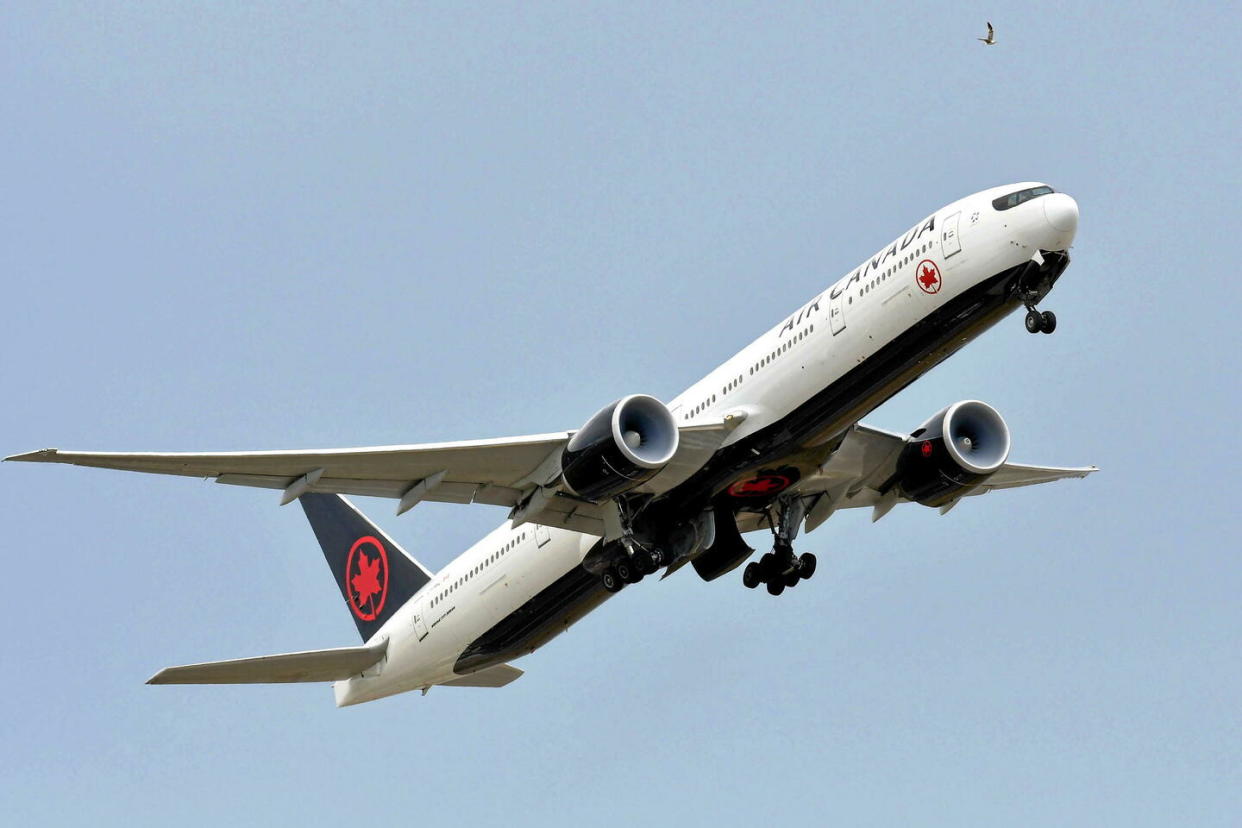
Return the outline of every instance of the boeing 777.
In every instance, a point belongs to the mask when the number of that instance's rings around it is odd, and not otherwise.
[[[221,483],[279,489],[282,504],[300,500],[362,638],[364,645],[162,669],[149,683],[238,683],[334,681],[336,704],[349,705],[435,685],[499,687],[523,674],[507,662],[537,649],[610,597],[662,569],[666,577],[688,564],[708,582],[742,566],[742,584],[778,595],[814,575],[816,556],[793,552],[798,533],[814,531],[840,509],[870,508],[876,521],[898,504],[912,502],[947,512],[968,496],[1090,474],[1095,468],[1040,467],[1009,462],[1011,433],[997,410],[971,399],[949,405],[906,434],[864,426],[859,419],[1011,313],[1024,308],[1027,331],[1051,334],[1057,318],[1037,308],[1066,269],[1080,214],[1075,199],[1040,183],[1021,183],[978,192],[934,211],[668,403],[636,393],[604,407],[577,430],[479,441],[348,449],[214,453],[112,453],[41,450],[7,459],[214,478]],[[344,499],[343,494],[393,498],[399,515],[423,500],[506,507],[508,519],[437,573],[428,571]],[[746,533],[771,531],[772,549],[753,561]]]

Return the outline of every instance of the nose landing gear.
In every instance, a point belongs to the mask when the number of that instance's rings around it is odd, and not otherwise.
[[[743,572],[743,586],[754,590],[760,583],[766,584],[769,595],[780,595],[787,587],[792,589],[799,581],[811,578],[816,570],[816,557],[810,553],[805,553],[800,556],[794,554],[792,542],[796,536],[805,512],[805,505],[801,498],[783,499],[776,504],[776,519],[769,512],[769,520],[774,529],[774,550],[762,556],[759,561],[748,563]]]
[[[1064,251],[1047,251],[1037,250],[1019,275],[1014,285],[1017,296],[1020,297],[1027,310],[1025,325],[1027,331],[1032,334],[1039,333],[1051,334],[1056,328],[1056,316],[1050,311],[1039,312],[1035,305],[1046,296],[1069,262],[1068,254]]]
[[[1031,305],[1025,318],[1025,326],[1027,331],[1032,334],[1039,333],[1051,334],[1056,329],[1056,317],[1054,313],[1050,311],[1045,311],[1041,313]]]

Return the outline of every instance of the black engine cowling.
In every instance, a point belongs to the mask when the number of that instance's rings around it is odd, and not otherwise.
[[[994,408],[980,401],[969,400],[956,403],[939,412],[911,435],[911,440],[900,455],[897,466],[897,484],[902,496],[927,506],[941,506],[957,498],[1001,467],[1008,457],[1010,446],[1010,432],[1002,417]]]
[[[599,502],[630,490],[654,476],[671,460],[679,445],[679,433],[673,416],[662,402],[648,395],[630,395],[600,410],[571,438],[562,456],[562,477],[571,491],[583,499]]]

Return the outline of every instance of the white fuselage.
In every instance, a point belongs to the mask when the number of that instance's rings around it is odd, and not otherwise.
[[[1001,212],[993,208],[992,200],[1035,183],[993,188],[948,204],[907,231],[668,403],[679,425],[718,421],[727,414],[745,413],[745,419],[726,441],[727,446],[776,423],[934,312],[974,286],[1030,260],[1040,251],[1067,250],[1075,232],[1056,212],[1077,209],[1070,197],[1060,193],[1037,198]],[[377,632],[375,638],[388,638],[387,658],[377,669],[335,685],[337,704],[346,705],[459,679],[453,667],[468,646],[580,564],[599,537],[527,523],[516,528],[507,520],[445,567]],[[859,408],[874,407],[875,401],[858,400]],[[850,415],[860,419],[868,410],[858,410]],[[545,635],[529,651],[552,636]]]

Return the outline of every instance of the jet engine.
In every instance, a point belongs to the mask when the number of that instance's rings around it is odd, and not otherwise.
[[[589,501],[600,502],[632,489],[654,476],[671,460],[679,445],[679,433],[673,416],[662,402],[648,395],[630,395],[600,410],[570,439],[562,456],[561,464],[563,481],[574,494]]]
[[[911,434],[911,438],[898,459],[896,484],[904,497],[927,506],[941,506],[959,497],[1001,467],[1008,457],[1011,441],[1009,429],[1000,414],[992,407],[982,402],[971,400],[956,403],[939,412]]]

